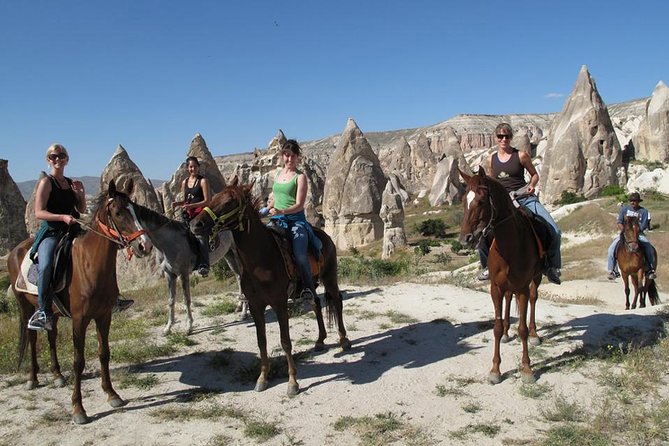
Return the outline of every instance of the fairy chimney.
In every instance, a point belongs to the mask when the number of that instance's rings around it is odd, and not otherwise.
[[[2,221],[2,225],[0,225],[0,255],[4,255],[22,241],[28,237],[24,216],[26,209],[26,203],[21,194],[20,190],[9,173],[7,160],[0,159],[0,221]]]
[[[642,118],[638,131],[632,138],[637,158],[653,161],[669,162],[669,89],[663,81],[660,81],[655,88],[651,97],[646,106],[645,113]]]
[[[404,204],[403,194],[407,193],[401,188],[401,184],[396,174],[390,174],[382,196],[382,203],[380,212],[380,216],[384,224],[384,228],[382,258],[387,260],[396,250],[407,246],[407,241],[404,226]]]
[[[101,190],[105,190],[111,179],[115,180],[116,185],[121,189],[124,189],[126,184],[131,180],[133,181],[133,192],[131,198],[134,202],[153,210],[162,213],[163,209],[156,192],[151,183],[147,180],[138,167],[131,159],[126,150],[120,144],[103,171],[100,178]]]
[[[460,145],[460,141],[455,132],[451,127],[444,128],[444,135],[442,145],[443,154],[437,165],[435,173],[428,198],[431,206],[438,206],[446,203],[450,205],[457,202],[459,203],[464,192],[464,188],[459,175],[458,168],[459,168],[470,175],[471,171]]]
[[[349,118],[345,129],[329,164],[326,176],[323,200],[323,212],[325,220],[325,229],[330,235],[338,248],[347,249],[372,242],[383,237],[383,222],[379,215],[383,191],[386,183],[386,179],[381,169],[378,157],[354,120]]]
[[[554,203],[560,199],[563,191],[582,194],[587,198],[596,197],[605,186],[617,184],[622,170],[622,152],[607,109],[597,90],[595,83],[584,64],[580,71],[574,89],[565,104],[560,114],[553,123],[551,127],[540,177],[540,189],[545,203]]]
[[[41,171],[39,176],[36,182],[32,193],[25,208],[25,212],[24,219],[27,231],[30,236],[34,236],[36,233],[41,223],[41,220],[36,219],[34,209],[37,187],[43,178],[47,177],[47,172]]]

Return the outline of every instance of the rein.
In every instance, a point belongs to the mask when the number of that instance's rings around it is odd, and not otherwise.
[[[244,212],[246,208],[246,203],[243,203],[226,213],[218,216],[208,207],[206,207],[202,210],[205,211],[213,221],[213,225],[210,237],[213,237],[221,231],[226,229],[244,231],[244,224],[243,222]],[[238,216],[237,217],[236,221],[230,217]],[[227,221],[226,219],[231,219]]]

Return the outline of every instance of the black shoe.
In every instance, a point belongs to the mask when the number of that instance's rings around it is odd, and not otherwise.
[[[204,265],[200,265],[198,269],[198,274],[202,277],[204,278],[208,276],[209,272],[209,267],[210,266],[202,264]]]
[[[36,311],[31,317],[28,322],[27,327],[28,329],[40,331],[43,330],[52,330],[52,316],[47,316],[44,311]]]
[[[648,279],[655,280],[657,276],[654,269],[651,269],[647,271],[646,276]]]
[[[559,285],[561,284],[561,280],[560,277],[561,273],[559,269],[554,267],[551,267],[546,270],[545,274],[548,280],[553,283]]]
[[[131,307],[134,303],[134,300],[130,299],[126,299],[119,296],[117,299],[117,301],[116,305],[113,310],[114,313],[124,311]]]

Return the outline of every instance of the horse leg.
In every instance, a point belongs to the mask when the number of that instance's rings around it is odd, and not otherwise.
[[[629,283],[629,275],[625,272],[623,272],[622,277],[623,275],[624,290],[626,299],[625,304],[625,309],[628,310],[630,309],[630,305],[629,296],[630,292]]]
[[[491,283],[491,295],[493,303],[495,316],[494,331],[494,351],[492,367],[489,373],[488,380],[490,384],[497,384],[501,382],[500,363],[501,365],[500,342],[503,333],[502,306],[502,302],[503,296],[502,292],[497,285]]]
[[[238,287],[238,303],[235,311],[239,313],[238,320],[242,321],[247,319],[249,315],[249,307],[248,302],[243,293],[241,281],[241,267],[237,256],[233,249],[228,248],[228,249],[224,257],[228,265],[235,275]]]
[[[276,314],[280,329],[281,344],[287,359],[289,379],[288,383],[287,394],[289,396],[293,396],[299,394],[299,385],[296,379],[297,373],[296,365],[292,353],[292,343],[290,338],[287,303],[282,301],[278,308],[273,308]]]
[[[538,285],[537,287],[538,280],[534,280],[530,285],[529,304],[530,315],[529,326],[529,343],[533,346],[537,346],[541,344],[541,340],[537,332],[535,317],[535,311],[536,303],[538,299]]]
[[[82,402],[81,384],[82,376],[85,364],[85,356],[84,352],[85,346],[85,335],[87,327],[90,321],[88,319],[84,320],[81,317],[75,318],[73,314],[72,326],[74,351],[73,352],[73,373],[74,377],[73,384],[73,392],[71,397],[73,408],[72,420],[76,424],[85,424],[90,421],[83,407]]]
[[[117,394],[113,388],[111,380],[109,366],[110,360],[109,337],[109,333],[111,322],[111,312],[108,313],[102,317],[96,319],[96,325],[98,341],[98,352],[101,368],[101,387],[108,397],[107,401],[112,407],[116,408],[124,406],[127,403]]]
[[[528,350],[528,338],[527,315],[529,295],[529,288],[527,288],[517,295],[517,303],[519,311],[519,322],[518,333],[522,343],[521,378],[522,382],[526,384],[533,384],[536,380],[530,366],[530,362]]]
[[[59,364],[57,352],[57,346],[56,344],[58,332],[57,323],[58,325],[58,316],[54,316],[52,326],[52,330],[48,331],[48,339],[50,351],[51,365],[51,372],[53,376],[54,380],[54,385],[57,387],[63,387],[66,385],[66,381],[61,372],[60,364]]]
[[[19,369],[25,354],[26,342],[30,349],[30,365],[27,380],[25,386],[26,390],[32,390],[36,388],[39,383],[38,379],[39,367],[37,360],[37,356],[36,343],[37,335],[36,331],[27,329],[28,320],[34,312],[35,308],[22,293],[20,298],[15,294],[20,307],[19,330],[19,359],[18,363]]]
[[[639,304],[639,308],[645,308],[646,304],[645,300],[647,284],[647,280],[643,271],[643,270],[639,273],[638,284]]]
[[[326,298],[328,301],[329,311],[334,311],[339,337],[339,344],[343,351],[347,351],[351,349],[351,342],[348,338],[343,319],[343,302],[342,295],[337,286],[336,293],[327,293]]]
[[[182,275],[181,278],[182,291],[184,299],[184,303],[187,315],[187,335],[192,334],[193,328],[193,317],[192,313],[191,304],[190,283],[187,275]]]
[[[260,358],[261,367],[260,374],[257,380],[255,388],[255,392],[262,392],[268,388],[268,378],[270,366],[267,351],[267,346],[265,320],[264,307],[261,305],[256,304],[251,306],[250,311],[255,325]]]
[[[168,335],[171,331],[171,329],[174,323],[174,310],[176,295],[176,280],[177,276],[170,272],[164,270],[167,281],[169,297],[168,295],[168,320],[166,325],[163,330],[163,335]]]
[[[639,274],[629,276],[631,277],[632,285],[634,289],[634,297],[632,302],[631,309],[636,309],[638,296],[639,292]],[[643,272],[640,273],[643,274]]]
[[[503,333],[501,339],[501,343],[507,343],[510,339],[509,335],[510,323],[510,311],[512,300],[512,293],[509,291],[507,291],[504,296],[505,301],[505,305],[504,314],[505,312],[503,323]]]
[[[316,316],[318,328],[318,338],[315,343],[314,350],[317,351],[323,351],[326,349],[324,341],[327,335],[327,334],[324,322],[321,304],[318,296],[314,296],[313,309]]]

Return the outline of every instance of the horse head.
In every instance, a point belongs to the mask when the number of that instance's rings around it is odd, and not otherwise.
[[[231,183],[220,192],[214,195],[211,199],[209,205],[190,222],[190,228],[194,235],[210,235],[218,232],[222,230],[244,230],[244,221],[246,217],[248,208],[254,208],[254,204],[251,196],[251,190],[253,186],[253,182],[246,185],[240,184],[236,175]],[[251,214],[258,214],[255,210]]]
[[[137,217],[130,196],[133,189],[133,181],[129,180],[126,184],[124,190],[118,190],[115,181],[112,179],[109,184],[104,205],[99,207],[96,218],[100,226],[107,235],[111,235],[120,246],[129,246],[137,257],[143,257],[150,253],[152,245]]]
[[[482,166],[480,166],[477,174],[469,175],[459,169],[458,170],[466,185],[466,190],[462,199],[464,210],[464,215],[461,223],[460,242],[473,247],[477,245],[482,235],[486,236],[491,227],[493,215],[492,203],[490,197],[490,189],[488,183],[488,179]]]
[[[640,228],[639,221],[638,217],[626,215],[624,218],[623,227],[621,234],[621,240],[623,240],[626,246],[629,251],[634,253],[639,250],[639,240]]]

